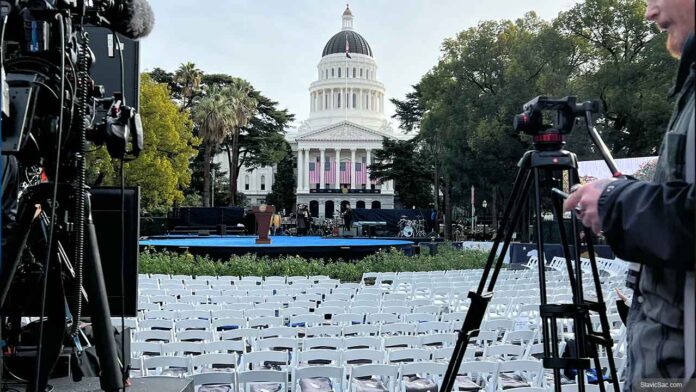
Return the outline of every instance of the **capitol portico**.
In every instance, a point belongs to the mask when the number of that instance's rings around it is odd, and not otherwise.
[[[309,85],[310,117],[301,123],[296,132],[286,135],[297,161],[297,203],[308,204],[311,215],[318,217],[332,217],[349,202],[353,208],[394,208],[394,187],[391,181],[370,180],[369,165],[374,163],[376,151],[382,148],[383,138],[396,138],[384,114],[386,94],[384,86],[378,79],[378,66],[369,43],[353,29],[353,14],[347,7],[342,16],[342,29],[328,40],[324,48],[317,69],[317,79]],[[245,193],[251,204],[263,202],[273,182],[274,169],[260,168],[249,172],[242,169],[238,185],[240,190]],[[254,184],[263,184],[263,189],[251,189]]]

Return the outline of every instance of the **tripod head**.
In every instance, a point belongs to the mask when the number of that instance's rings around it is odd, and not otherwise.
[[[523,113],[516,115],[513,122],[513,126],[516,131],[523,132],[533,137],[535,149],[544,150],[560,149],[564,143],[564,135],[571,133],[577,118],[586,114],[599,113],[601,107],[599,101],[586,101],[578,104],[576,96],[568,96],[558,99],[553,99],[546,96],[538,96],[523,105]]]

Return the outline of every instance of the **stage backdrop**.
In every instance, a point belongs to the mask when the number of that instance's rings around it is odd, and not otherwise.
[[[429,210],[425,209],[353,209],[353,222],[364,221],[369,221],[386,222],[388,225],[380,229],[387,231],[392,235],[397,235],[399,230],[398,223],[403,216],[410,220],[424,219],[427,221],[429,217]]]

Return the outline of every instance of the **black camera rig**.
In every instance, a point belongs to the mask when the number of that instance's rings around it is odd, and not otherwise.
[[[2,150],[4,158],[16,160],[22,168],[40,168],[40,180],[22,187],[23,191],[16,201],[16,215],[3,209],[3,216],[11,216],[14,222],[5,222],[0,277],[0,319],[10,317],[17,324],[19,316],[40,316],[35,377],[28,380],[27,391],[45,391],[49,374],[66,340],[70,341],[79,355],[82,351],[79,328],[84,306],[88,306],[94,330],[95,344],[101,367],[101,388],[108,391],[122,389],[127,370],[121,367],[118,360],[94,225],[91,213],[89,188],[86,184],[86,158],[88,144],[105,145],[112,157],[121,160],[137,157],[143,147],[142,125],[136,108],[127,106],[122,91],[105,98],[104,89],[90,77],[90,69],[95,60],[86,28],[92,26],[106,27],[129,38],[138,38],[149,34],[153,24],[152,11],[145,0],[0,0],[0,33],[2,108]]]

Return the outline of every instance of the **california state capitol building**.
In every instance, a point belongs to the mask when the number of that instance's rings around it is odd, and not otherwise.
[[[354,30],[354,16],[348,6],[342,14],[342,29],[330,38],[324,47],[317,69],[317,79],[309,85],[310,117],[286,134],[286,139],[291,146],[296,162],[296,204],[308,204],[311,216],[322,218],[332,218],[348,203],[354,208],[394,209],[394,181],[370,180],[368,165],[374,162],[374,153],[382,147],[383,138],[398,138],[388,122],[384,110],[386,95],[385,87],[378,79],[378,66],[370,46],[366,39]],[[246,196],[248,205],[263,204],[272,187],[276,171],[276,167],[263,167],[250,170],[242,167],[238,179],[238,190]],[[218,155],[215,160],[223,170],[227,170],[227,160]]]

